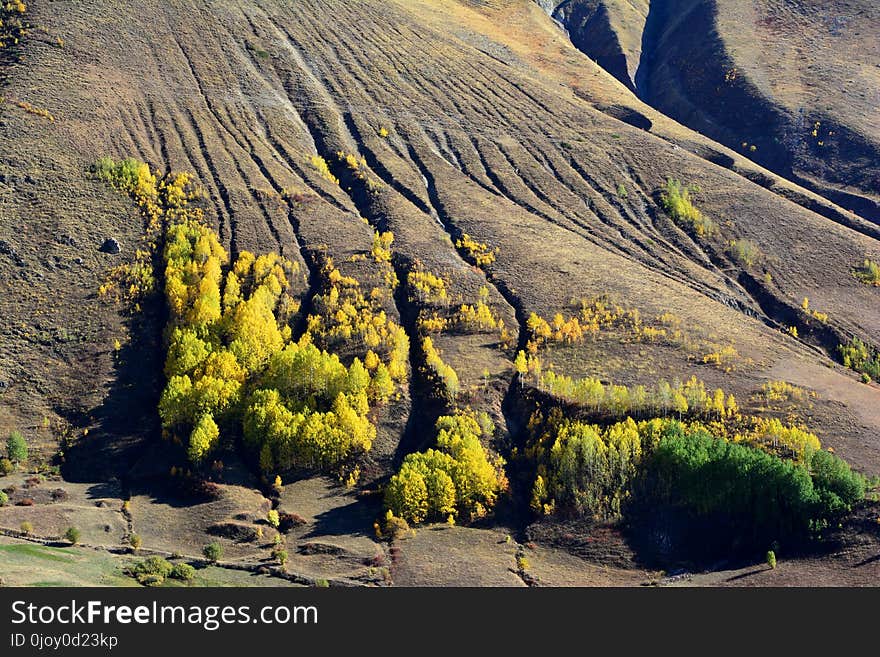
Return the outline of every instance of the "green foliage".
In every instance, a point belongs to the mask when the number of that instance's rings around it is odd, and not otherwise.
[[[2,491],[0,491],[0,507],[6,506],[9,502],[9,498],[6,492]]]
[[[865,259],[862,265],[854,270],[854,276],[859,280],[867,285],[880,286],[880,264],[869,259]]]
[[[667,182],[661,197],[661,202],[664,209],[674,221],[690,228],[700,237],[709,236],[717,232],[717,227],[713,221],[704,215],[693,203],[691,199],[691,193],[698,190],[684,186],[680,181],[670,178]]]
[[[757,449],[717,439],[706,433],[677,433],[664,436],[653,453],[638,486],[640,498],[654,509],[665,509],[686,520],[691,527],[709,531],[717,544],[757,544],[806,536],[835,522],[864,496],[864,480],[833,454],[820,451],[813,455],[810,466],[790,462]]]
[[[12,431],[7,438],[6,449],[9,460],[17,464],[27,461],[28,457],[28,447],[25,439],[21,433],[17,431]]]
[[[814,485],[820,498],[820,503],[824,514],[830,517],[837,517],[850,510],[853,503],[864,498],[867,485],[865,478],[852,470],[848,463],[828,451],[818,451],[811,457],[810,468]]]
[[[10,474],[14,471],[15,467],[13,463],[10,459],[4,457],[0,459],[0,476],[6,476]]]
[[[28,535],[32,534],[33,530],[33,525],[28,521],[23,521],[20,525],[20,530],[23,534]]]
[[[169,574],[170,578],[188,582],[193,580],[196,572],[194,567],[185,563],[174,564]]]
[[[746,239],[732,240],[728,246],[728,253],[732,259],[744,267],[749,268],[756,264],[760,259],[762,255],[761,251],[755,243]]]
[[[866,374],[873,379],[880,380],[880,354],[859,339],[854,337],[849,344],[843,345],[839,345],[838,349],[840,353],[845,366],[859,372]]]
[[[440,417],[436,424],[438,448],[406,456],[399,472],[392,477],[386,490],[385,507],[396,517],[415,523],[431,520],[442,520],[459,514],[478,517],[494,506],[498,495],[507,485],[503,470],[503,460],[490,458],[481,442],[481,437],[489,438],[494,429],[488,418],[484,419],[485,428],[481,426],[477,416],[473,412],[466,411]]]
[[[289,556],[287,551],[279,546],[273,549],[271,554],[273,559],[275,559],[282,567],[286,565]]]
[[[150,556],[130,568],[127,572],[144,586],[160,586],[173,573],[173,566],[166,560],[159,556]]]
[[[69,527],[65,532],[64,536],[66,540],[73,544],[79,543],[81,537],[81,533],[79,529],[75,527]]]
[[[778,419],[755,419],[748,445],[741,436],[729,441],[712,435],[707,425],[657,418],[637,423],[630,418],[604,428],[564,419],[558,410],[546,419],[536,414],[529,423],[532,436],[524,455],[535,463],[536,471],[530,506],[536,513],[564,510],[601,519],[615,519],[625,515],[632,501],[653,513],[672,513],[690,527],[713,527],[713,531],[724,532],[727,540],[752,541],[804,536],[833,522],[865,496],[865,480],[838,457],[821,449],[814,435],[782,424]]]
[[[203,550],[203,554],[209,562],[215,563],[223,556],[223,548],[221,544],[215,541],[204,546]]]
[[[773,550],[769,550],[766,555],[766,564],[772,569],[776,569],[777,563],[775,552]]]
[[[129,543],[134,550],[138,550],[142,545],[142,539],[138,533],[132,533],[129,538]]]

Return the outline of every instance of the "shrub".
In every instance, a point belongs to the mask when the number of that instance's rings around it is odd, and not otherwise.
[[[75,527],[69,527],[66,531],[64,535],[65,539],[74,545],[78,543],[81,537],[81,533],[79,529]]]
[[[766,563],[771,569],[775,569],[777,564],[776,556],[774,550],[769,550],[766,555]]]
[[[174,579],[188,582],[193,580],[196,572],[194,567],[185,563],[179,563],[172,566],[169,576]]]
[[[12,431],[8,437],[7,442],[7,453],[9,460],[15,463],[21,463],[27,460],[28,456],[28,449],[27,444],[22,434],[17,431]]]
[[[761,256],[761,252],[758,246],[750,240],[744,239],[731,241],[728,247],[728,253],[730,257],[744,267],[749,268],[758,262]]]
[[[134,533],[133,532],[129,538],[129,542],[131,546],[134,550],[138,550],[142,545],[142,540],[139,534]]]
[[[691,194],[696,188],[683,186],[680,181],[670,178],[667,182],[661,197],[661,202],[664,209],[676,223],[687,225],[700,237],[708,236],[714,234],[717,230],[715,223],[707,217],[692,203]]]
[[[56,502],[61,502],[65,501],[69,499],[69,495],[67,491],[61,488],[58,488],[51,491],[51,499]]]
[[[223,556],[223,548],[221,544],[215,541],[204,546],[203,550],[203,554],[209,562],[215,563]]]
[[[280,519],[278,511],[273,509],[268,511],[267,516],[267,520],[270,525],[274,528],[278,528],[280,524]]]
[[[272,558],[276,560],[283,567],[287,563],[288,559],[288,552],[284,549],[280,547],[276,547],[276,548],[272,550]]]
[[[8,504],[9,499],[8,495],[4,492],[0,490],[0,507],[5,506]]]
[[[15,467],[13,463],[10,459],[3,457],[5,458],[0,458],[0,476],[6,476],[10,474],[14,471]]]
[[[875,351],[869,346],[857,338],[853,338],[847,345],[839,345],[838,349],[842,358],[844,366],[865,374],[876,380],[880,380],[880,354]]]
[[[20,525],[20,531],[26,535],[30,535],[33,531],[33,525],[27,521],[23,521]]]
[[[129,574],[135,578],[140,583],[145,586],[159,586],[172,574],[173,566],[166,560],[159,556],[150,556],[129,569]]]
[[[877,263],[869,259],[865,259],[862,265],[854,270],[854,276],[862,282],[869,285],[880,286],[880,264]]]

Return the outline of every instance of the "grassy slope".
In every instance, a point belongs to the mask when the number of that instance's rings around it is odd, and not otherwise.
[[[126,327],[116,308],[98,302],[93,295],[113,257],[96,252],[104,236],[116,236],[129,254],[141,227],[127,203],[84,174],[99,155],[140,157],[158,166],[193,171],[209,192],[212,218],[230,249],[280,249],[289,257],[326,248],[343,270],[370,281],[376,268],[347,258],[368,250],[373,231],[360,218],[395,231],[396,257],[403,267],[416,259],[449,277],[455,298],[473,303],[481,286],[488,285],[495,310],[516,328],[514,309],[552,314],[574,297],[608,294],[648,316],[670,310],[680,316],[693,334],[728,341],[752,364],[726,376],[694,361],[694,355],[663,345],[639,347],[638,370],[625,346],[584,344],[559,357],[570,372],[590,371],[629,381],[692,373],[745,397],[782,365],[798,362],[800,378],[809,382],[816,372],[834,372],[815,426],[845,456],[870,473],[880,472],[877,417],[850,422],[843,404],[863,394],[860,383],[810,346],[784,335],[740,282],[740,268],[673,225],[657,208],[657,191],[669,175],[700,184],[699,205],[722,224],[725,238],[745,237],[759,244],[774,282],[768,294],[796,309],[805,295],[840,330],[880,342],[880,309],[874,290],[854,282],[849,269],[867,255],[880,259],[879,241],[790,202],[774,191],[811,198],[834,217],[839,210],[658,114],[571,46],[535,4],[506,0],[478,6],[447,0],[253,2],[221,1],[210,11],[180,0],[59,10],[35,0],[32,20],[46,29],[29,39],[4,95],[50,109],[54,123],[5,103],[0,130],[0,235],[28,261],[25,268],[0,255],[0,378],[10,383],[0,394],[0,431],[22,428],[36,451],[51,455],[61,431],[88,432],[93,461],[110,471],[133,459],[154,423],[136,355],[155,353],[158,326]],[[500,383],[477,398],[505,426],[499,403],[510,375],[501,352],[488,340],[476,346],[472,337],[444,336],[444,356],[475,385],[485,363]],[[379,195],[365,196],[323,180],[307,162],[314,152],[330,157],[339,148],[367,157],[371,175],[385,184]],[[326,534],[346,543],[341,559],[314,568],[343,577],[364,576],[354,561],[372,558],[369,518],[328,525]],[[135,519],[162,548],[175,550],[173,502],[148,492],[135,505]],[[465,262],[446,237],[466,231],[500,250],[488,277]],[[191,509],[188,527],[205,527],[253,507],[233,488],[229,503]],[[406,420],[407,396],[390,420],[376,471],[387,472]],[[652,121],[652,135],[611,118],[595,105],[625,105]],[[334,509],[356,507],[335,493],[318,495],[313,517],[347,515]],[[266,199],[285,188],[314,194],[314,201],[291,206]],[[197,553],[203,538],[187,531],[184,547]],[[731,159],[734,171],[706,162],[719,153]],[[135,347],[116,358],[111,345],[116,338]],[[760,176],[770,191],[745,179]],[[119,445],[134,445],[133,454],[120,454]]]

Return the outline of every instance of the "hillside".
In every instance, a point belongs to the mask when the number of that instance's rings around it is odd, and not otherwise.
[[[657,577],[612,528],[593,555],[568,547],[550,521],[529,516],[527,476],[510,467],[511,491],[494,516],[465,526],[436,525],[391,543],[376,538],[372,523],[383,514],[380,490],[407,454],[433,446],[435,420],[459,405],[488,413],[497,429],[484,446],[513,463],[525,444],[528,420],[542,380],[520,381],[513,362],[532,336],[531,313],[549,319],[601,303],[638,313],[643,323],[608,321],[591,337],[542,346],[539,357],[558,374],[632,386],[697,377],[710,389],[721,388],[751,413],[801,422],[866,477],[880,475],[880,388],[842,364],[838,347],[854,338],[880,346],[880,290],[853,275],[866,259],[879,262],[877,93],[876,12],[868,2],[850,1],[840,36],[812,37],[806,27],[825,11],[803,2],[681,2],[676,16],[657,17],[651,2],[565,2],[434,0],[158,1],[74,4],[35,0],[27,3],[28,34],[3,54],[0,125],[0,434],[24,433],[33,467],[48,475],[32,505],[0,508],[0,527],[18,540],[21,521],[32,522],[31,540],[52,541],[72,522],[83,526],[86,544],[117,547],[138,533],[145,549],[197,557],[209,539],[223,542],[228,566],[265,569],[274,545],[256,540],[254,527],[272,506],[304,520],[286,534],[288,578],[296,582],[434,584],[637,583]],[[204,190],[202,210],[226,252],[275,252],[294,264],[288,293],[302,308],[291,328],[301,333],[318,294],[327,295],[326,258],[363,290],[409,337],[408,375],[389,402],[369,410],[378,432],[353,488],[313,472],[285,471],[278,491],[242,449],[229,448],[214,472],[215,496],[194,502],[168,483],[175,456],[162,439],[157,404],[165,382],[166,304],[160,293],[133,305],[98,295],[112,268],[135,259],[145,228],[136,204],[91,173],[100,157],[143,160],[159,174],[187,171]],[[493,327],[460,323],[430,337],[459,380],[458,395],[431,373],[419,318],[481,303],[491,310]],[[714,229],[702,236],[663,210],[668,179],[699,187],[691,197]],[[842,583],[852,576],[839,559],[817,557],[795,583]],[[432,272],[446,281],[443,303],[408,291],[412,271]],[[762,385],[784,380],[806,396],[783,410],[761,400]],[[867,558],[878,552],[877,532],[866,522],[840,540]],[[824,145],[804,147],[814,121],[837,134]],[[376,232],[393,232],[389,261],[374,255]],[[705,63],[706,77],[679,77],[681,60]],[[16,487],[12,502],[23,499],[24,473],[0,480]],[[769,43],[799,58],[762,58]],[[738,73],[724,93],[708,94],[733,69]],[[761,30],[742,30],[744,4]],[[527,578],[516,559],[525,549],[532,564]],[[122,245],[119,255],[100,250],[109,237]],[[54,502],[47,489],[65,488],[70,499]],[[571,41],[545,10],[568,22]],[[339,354],[347,366],[357,348],[344,347]],[[654,328],[653,339],[630,325]]]
[[[744,2],[717,0],[681,0],[674,2],[641,2],[630,0],[571,0],[541,4],[569,31],[573,43],[645,101],[676,120],[724,144],[774,172],[818,192],[875,223],[880,221],[878,155],[878,46],[875,38],[880,22],[876,3],[854,0],[830,4],[809,0],[751,0]]]

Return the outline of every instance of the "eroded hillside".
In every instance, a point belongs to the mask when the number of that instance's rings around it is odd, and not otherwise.
[[[858,1],[827,3],[808,0],[758,0],[745,2],[718,0],[685,0],[666,2],[622,0],[572,0],[541,4],[566,29],[574,44],[647,102],[669,116],[790,179],[815,190],[876,224],[879,219],[878,137],[880,126],[876,35],[880,19],[875,3]]]
[[[0,510],[0,525],[13,532],[29,517],[35,536],[52,537],[88,509],[88,543],[114,546],[138,534],[149,549],[197,555],[208,536],[220,536],[233,563],[256,568],[273,550],[248,533],[270,506],[268,490],[247,458],[224,457],[218,499],[185,505],[161,483],[173,463],[162,446],[156,405],[163,385],[164,301],[147,299],[137,311],[98,294],[112,267],[133,259],[144,225],[133,203],[90,174],[100,157],[135,158],[162,172],[189,172],[205,191],[203,209],[226,251],[276,252],[297,266],[289,291],[303,311],[293,330],[300,333],[323,285],[327,257],[410,336],[409,373],[392,402],[376,411],[377,437],[353,489],[316,476],[285,476],[274,507],[300,517],[287,538],[294,581],[383,582],[398,575],[401,583],[599,583],[610,575],[576,568],[562,551],[541,547],[526,578],[520,560],[529,486],[510,471],[513,495],[488,528],[435,527],[390,547],[374,538],[373,522],[382,512],[377,490],[407,454],[433,445],[435,420],[458,404],[488,413],[497,428],[486,446],[509,460],[524,439],[531,394],[543,395],[541,376],[518,377],[515,359],[535,335],[530,316],[565,320],[597,302],[620,311],[582,338],[550,340],[535,351],[559,374],[631,386],[698,377],[710,389],[721,388],[753,412],[802,422],[865,475],[880,474],[878,388],[839,363],[838,345],[856,337],[873,346],[880,343],[878,289],[853,275],[866,259],[880,261],[880,233],[869,212],[854,213],[753,163],[778,164],[694,133],[636,98],[639,51],[648,3],[632,3],[621,16],[604,10],[619,33],[621,83],[580,51],[538,5],[525,0],[335,0],[100,3],[28,2],[29,33],[4,60],[0,138],[0,429],[25,433],[34,462],[60,460],[73,499]],[[871,116],[842,102],[830,102],[834,125],[867,139],[859,175],[804,166],[820,183],[856,187],[859,198],[871,200],[876,133]],[[670,178],[699,188],[691,198],[714,228],[703,232],[663,210]],[[760,388],[774,380],[808,391],[809,402],[787,409],[764,407]],[[407,277],[416,270],[443,279],[443,298],[410,288]],[[432,365],[425,333],[457,376],[458,391]],[[611,581],[632,582],[640,576],[627,555],[615,561]],[[763,89],[789,109],[797,104],[771,75]],[[487,308],[491,321],[470,321],[454,314],[461,305]],[[375,255],[377,234],[393,232],[389,261]],[[760,63],[742,53],[732,66],[752,78]],[[641,97],[662,110],[660,74],[648,75],[659,89]],[[448,331],[424,328],[431,316],[449,319]],[[118,255],[99,250],[109,237],[122,244]],[[733,18],[718,10],[721,34]],[[576,2],[564,16],[586,16]],[[752,135],[737,139],[766,147]],[[92,508],[92,500],[121,500]]]

